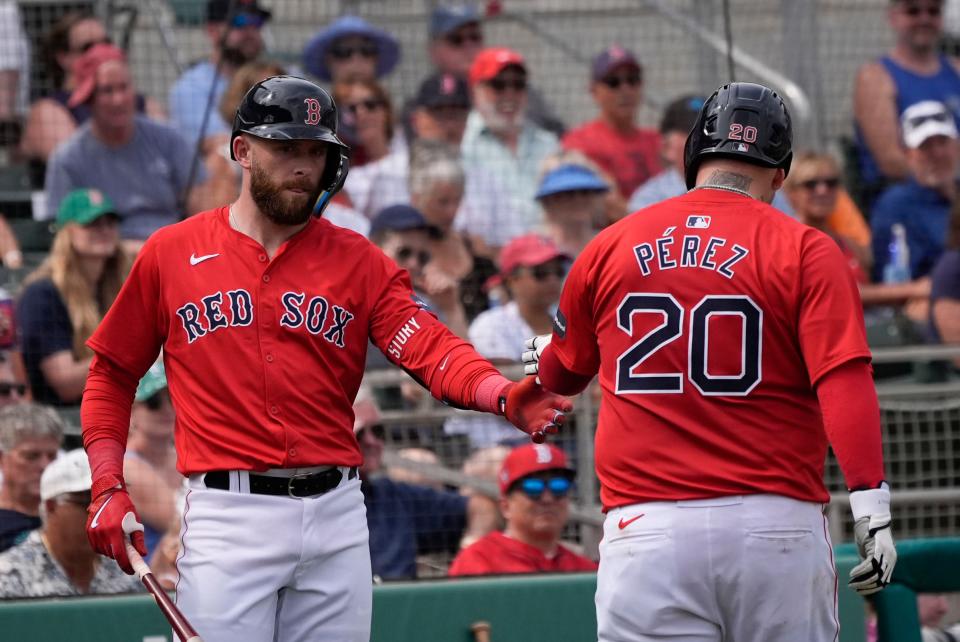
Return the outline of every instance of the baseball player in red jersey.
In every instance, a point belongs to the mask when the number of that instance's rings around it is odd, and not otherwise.
[[[353,432],[352,403],[360,385],[368,339],[439,398],[452,405],[501,414],[539,440],[557,429],[570,402],[537,386],[532,376],[514,385],[464,342],[452,334],[415,300],[407,274],[362,237],[315,216],[341,185],[347,171],[347,149],[336,135],[337,111],[328,93],[309,81],[280,75],[257,83],[242,100],[235,121],[230,149],[243,170],[242,195],[230,206],[208,211],[157,232],[146,242],[121,293],[89,343],[95,353],[81,409],[84,441],[94,478],[87,531],[94,548],[132,572],[124,547],[123,517],[135,511],[123,484],[122,463],[131,403],[137,382],[161,349],[177,418],[175,432],[179,471],[190,478],[182,524],[177,603],[206,642],[312,642],[318,640],[368,641],[372,598],[368,536],[357,468],[362,459]],[[142,532],[129,535],[143,555]]]
[[[780,97],[767,87],[738,82],[718,89],[704,106],[686,144],[686,180],[691,192],[637,212],[600,233],[576,260],[565,284],[552,336],[528,341],[527,372],[538,372],[544,387],[564,395],[578,392],[598,373],[603,394],[596,436],[596,463],[606,515],[596,598],[601,642],[661,640],[763,642],[836,641],[836,575],[823,507],[829,497],[822,479],[828,441],[834,449],[848,485],[862,562],[852,573],[851,586],[865,595],[879,590],[889,582],[896,556],[890,531],[889,491],[883,477],[879,414],[858,292],[839,248],[829,237],[787,217],[768,205],[790,168],[792,135],[789,115]]]

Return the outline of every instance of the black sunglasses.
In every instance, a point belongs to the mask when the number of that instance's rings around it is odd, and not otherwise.
[[[832,190],[837,188],[840,184],[840,179],[837,177],[832,177],[828,178],[815,178],[803,181],[799,183],[800,186],[807,190],[813,191],[818,185],[823,185]]]
[[[572,481],[567,477],[558,476],[547,479],[536,477],[529,477],[522,480],[514,487],[520,490],[528,497],[533,500],[538,500],[542,497],[544,492],[549,489],[552,495],[559,499],[566,497],[572,486]]]
[[[351,114],[356,115],[360,107],[369,112],[374,111],[384,106],[383,100],[371,98],[344,106]]]
[[[22,384],[7,382],[0,382],[0,397],[3,397],[7,398],[11,396],[14,391],[21,397],[25,395],[28,387],[24,384]]]
[[[945,111],[926,115],[918,116],[908,119],[908,125],[913,128],[918,127],[925,123],[930,121],[943,123],[948,121],[952,116]]]
[[[932,6],[922,7],[914,5],[905,8],[905,13],[911,17],[917,17],[924,13],[928,16],[934,18],[940,17],[942,13],[942,8],[938,6]]]
[[[617,89],[622,85],[626,85],[632,87],[638,87],[641,83],[641,79],[639,75],[630,75],[626,76],[612,76],[603,78],[601,82],[608,87],[612,89]]]
[[[453,33],[444,37],[445,41],[452,46],[456,47],[460,47],[467,43],[478,44],[483,42],[483,35],[478,31],[472,31],[464,33]]]
[[[377,46],[372,44],[363,44],[365,45],[347,46],[342,45],[338,46],[332,46],[329,51],[330,55],[334,58],[340,60],[346,60],[355,55],[367,58],[374,58],[379,54]]]
[[[560,263],[550,262],[526,268],[531,276],[538,281],[544,281],[553,276],[562,279],[566,276],[568,270],[566,264]]]
[[[418,251],[408,247],[400,247],[396,252],[397,261],[403,263],[404,263],[415,257],[418,263],[421,267],[426,265],[430,262],[432,257],[430,252],[422,250]]]
[[[375,424],[371,426],[364,426],[357,431],[357,439],[360,440],[365,430],[370,430],[375,438],[381,441],[385,441],[385,427],[381,424]]]
[[[525,79],[518,78],[510,80],[497,78],[494,78],[486,82],[495,92],[502,92],[508,88],[510,88],[516,91],[525,91],[527,88],[527,83]]]
[[[73,52],[82,54],[85,53],[95,46],[99,44],[113,44],[111,39],[108,37],[99,40],[91,41],[81,44]]]

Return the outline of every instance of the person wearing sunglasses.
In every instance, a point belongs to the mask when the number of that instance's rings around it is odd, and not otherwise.
[[[31,106],[24,127],[19,149],[22,156],[31,163],[31,172],[35,183],[41,185],[46,164],[56,148],[70,138],[91,116],[91,105],[84,103],[68,105],[77,82],[78,61],[97,44],[111,44],[111,40],[101,21],[88,13],[70,12],[63,15],[45,36],[42,50],[44,63],[51,84]],[[140,93],[135,93],[136,112],[162,122],[167,116],[159,102]]]
[[[500,508],[506,524],[503,531],[494,531],[462,550],[451,564],[448,575],[453,576],[488,575],[553,572],[579,572],[596,571],[597,562],[577,553],[559,542],[569,517],[570,499],[576,472],[569,466],[565,453],[553,444],[527,444],[510,451],[500,470],[499,481],[501,495]]]
[[[858,283],[869,283],[870,249],[868,244],[864,244],[838,230],[831,220],[837,211],[843,189],[840,164],[829,154],[808,151],[799,153],[794,159],[790,174],[785,181],[784,188],[796,216],[800,222],[826,233],[837,242],[847,259]],[[863,219],[856,210],[855,215]]]
[[[539,168],[543,160],[559,148],[559,140],[554,134],[538,126],[527,117],[528,101],[528,70],[526,61],[520,53],[508,48],[494,47],[482,50],[475,59],[469,74],[473,109],[469,115],[461,147],[466,171],[481,170],[491,175],[503,185],[505,195],[511,199],[518,231],[522,233],[536,230],[543,220],[533,197],[536,190]]]
[[[174,82],[169,95],[169,109],[172,122],[192,146],[202,142],[207,150],[208,140],[231,134],[230,119],[223,119],[217,108],[232,78],[240,67],[259,58],[264,49],[262,29],[270,20],[272,13],[257,0],[208,0],[206,4],[206,17],[205,34],[210,46],[209,56],[188,69]]]
[[[144,540],[150,557],[154,554],[161,539],[179,513],[178,507],[185,493],[185,479],[176,469],[176,453],[174,447],[174,430],[175,414],[171,401],[162,360],[158,360],[141,379],[136,391],[130,419],[130,429],[123,466],[124,475],[131,498],[137,507],[144,527]]]
[[[0,554],[0,599],[10,599],[114,594],[143,592],[144,588],[137,577],[124,574],[117,566],[94,552],[85,534],[86,509],[91,500],[91,473],[85,450],[79,448],[58,456],[44,469],[39,481],[42,525],[29,533],[23,541]]]
[[[339,18],[314,34],[303,49],[302,60],[304,68],[311,74],[322,81],[335,83],[358,81],[374,81],[391,73],[401,59],[400,45],[392,34],[371,24],[359,16],[347,15]]]
[[[879,195],[889,184],[907,179],[910,173],[906,152],[899,134],[901,117],[908,106],[930,99],[951,106],[951,113],[960,127],[960,61],[940,53],[938,46],[944,31],[943,0],[890,0],[887,12],[887,18],[895,39],[892,47],[881,58],[864,63],[857,72],[853,92],[853,108],[861,187],[859,201],[865,212],[869,210]]]
[[[52,408],[26,402],[0,407],[0,471],[2,478],[0,485],[0,551],[4,551],[25,538],[26,534],[40,526],[40,482],[43,471],[57,456],[63,439],[64,425],[59,415]]]
[[[637,115],[642,100],[643,80],[643,69],[633,52],[615,43],[597,55],[592,63],[590,92],[599,110],[598,117],[568,132],[563,139],[563,148],[581,151],[615,179],[620,196],[625,200],[642,184],[662,170],[659,156],[660,142],[659,134],[655,130],[638,127]]]
[[[478,352],[496,365],[516,364],[531,330],[536,334],[549,332],[552,324],[552,311],[559,299],[561,288],[571,258],[547,237],[531,233],[514,238],[501,251],[499,257],[500,273],[488,280],[488,286],[494,284],[502,285],[509,294],[510,301],[480,313],[470,324],[468,338]],[[481,448],[499,444],[515,445],[520,442],[509,424],[500,418],[481,416],[454,416],[444,422],[445,434],[466,434],[473,448]]]
[[[576,257],[596,234],[606,218],[606,197],[611,189],[610,185],[599,175],[590,161],[577,152],[566,152],[560,158],[560,163],[544,173],[535,197],[543,209],[546,235],[570,257]]]

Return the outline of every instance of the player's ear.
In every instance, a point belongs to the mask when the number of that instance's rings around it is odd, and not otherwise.
[[[236,161],[244,168],[249,168],[251,164],[250,159],[251,147],[247,138],[242,134],[233,138],[231,142],[233,155]]]
[[[771,186],[774,191],[778,190],[782,188],[786,177],[786,171],[782,168],[777,168],[774,175],[773,181]]]

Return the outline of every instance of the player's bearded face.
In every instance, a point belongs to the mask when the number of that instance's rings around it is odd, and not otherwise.
[[[251,166],[251,181],[250,190],[252,198],[260,210],[268,220],[277,225],[295,226],[305,223],[311,215],[314,205],[322,190],[318,180],[312,180],[306,177],[291,177],[281,181],[274,181],[254,156]],[[293,193],[290,189],[298,189],[303,191]]]

